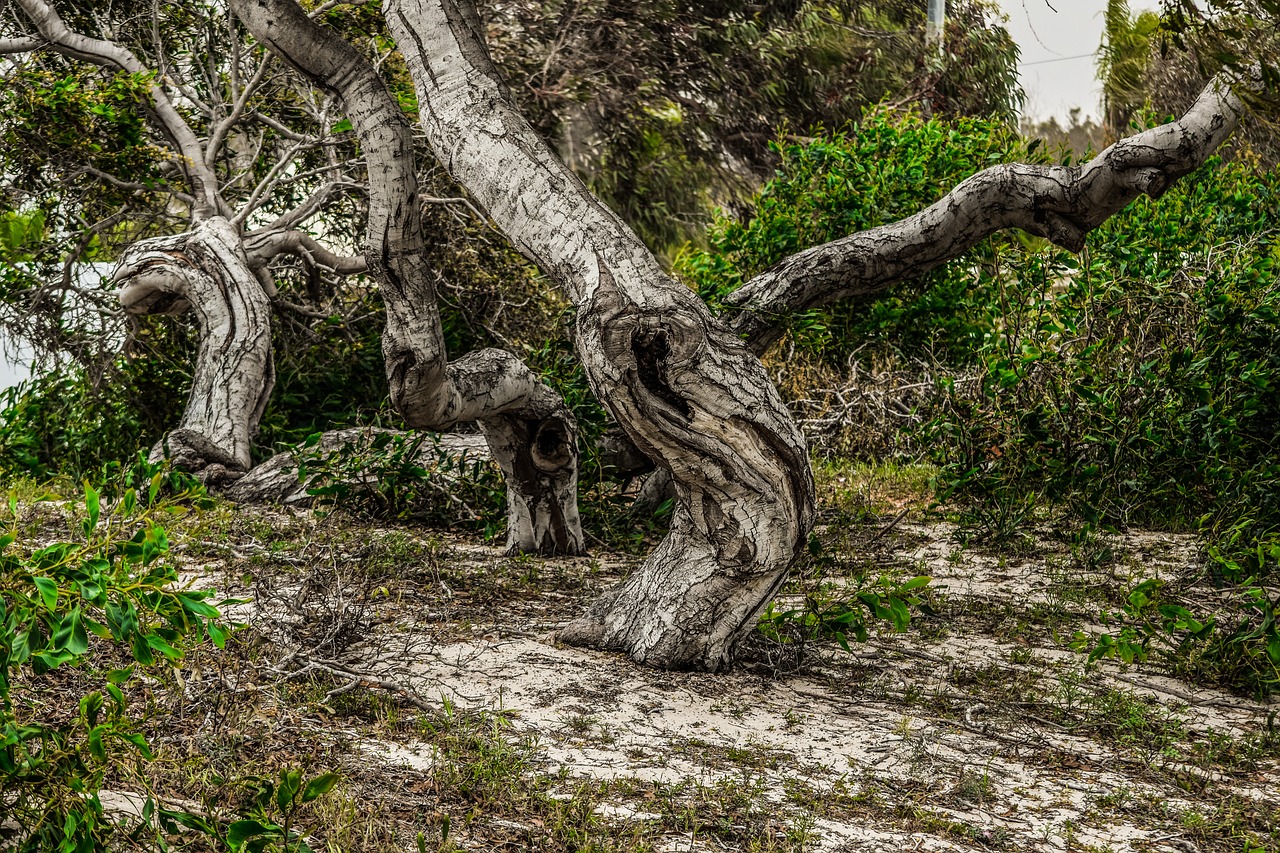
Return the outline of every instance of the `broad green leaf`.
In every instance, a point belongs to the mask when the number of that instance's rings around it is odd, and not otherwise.
[[[339,775],[335,772],[327,772],[308,781],[304,789],[301,800],[304,803],[310,802],[327,793],[334,787],[339,780]]]
[[[51,578],[45,577],[35,577],[32,580],[40,592],[42,600],[46,608],[51,611],[56,609],[58,593],[58,588],[55,582]]]

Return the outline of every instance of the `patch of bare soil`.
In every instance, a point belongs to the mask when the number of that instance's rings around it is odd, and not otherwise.
[[[1015,557],[960,547],[946,524],[902,523],[881,538],[864,535],[865,557],[884,569],[933,576],[935,618],[917,619],[906,634],[882,634],[850,653],[821,642],[788,649],[755,637],[735,675],[648,671],[621,656],[556,646],[552,631],[628,568],[628,560],[512,560],[466,538],[421,539],[397,530],[371,530],[335,539],[305,515],[293,515],[275,539],[230,535],[220,556],[192,561],[193,573],[249,599],[232,614],[248,624],[260,650],[235,677],[206,670],[187,676],[187,692],[235,690],[238,678],[257,695],[237,726],[283,749],[300,726],[314,762],[343,768],[348,799],[381,817],[380,849],[423,849],[1224,850],[1280,850],[1280,737],[1275,706],[1184,683],[1136,667],[1092,666],[1065,645],[1076,629],[1091,627],[1111,590],[1153,573],[1176,573],[1198,558],[1190,538],[1133,534],[1107,543],[1116,557],[1099,570],[1043,544]]]
[[[1280,851],[1280,707],[1177,681],[1140,666],[1094,665],[1066,647],[1075,630],[1093,626],[1113,591],[1152,573],[1176,574],[1199,559],[1190,538],[1134,534],[1109,540],[1109,560],[1089,562],[1044,542],[1013,555],[959,546],[946,524],[904,521],[885,534],[853,531],[866,560],[885,570],[933,576],[932,616],[916,619],[906,634],[881,634],[847,654],[833,644],[751,641],[737,673],[719,676],[648,671],[624,657],[557,646],[550,633],[631,566],[631,558],[513,559],[464,537],[420,537],[398,530],[350,527],[306,513],[285,513],[189,534],[180,547],[192,579],[246,599],[231,615],[248,625],[229,657],[203,656],[159,702],[174,710],[167,768],[156,777],[157,788],[228,810],[208,794],[237,770],[267,773],[290,762],[345,774],[337,801],[309,818],[317,849],[934,851],[943,850]]]

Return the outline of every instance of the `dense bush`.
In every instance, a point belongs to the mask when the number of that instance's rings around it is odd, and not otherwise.
[[[946,480],[960,491],[986,501],[1019,500],[1025,493],[1047,498],[1090,523],[1193,530],[1202,525],[1219,534],[1245,523],[1256,537],[1280,527],[1280,463],[1275,456],[1280,410],[1280,293],[1276,277],[1280,251],[1280,177],[1214,161],[1178,184],[1160,201],[1139,200],[1093,234],[1081,258],[1046,247],[1027,251],[1008,246],[997,254],[1007,274],[999,286],[1016,309],[984,341],[978,352],[985,373],[980,397],[957,401],[952,415],[934,423]]]

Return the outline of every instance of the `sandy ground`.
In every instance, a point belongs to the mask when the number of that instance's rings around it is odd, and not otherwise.
[[[1066,587],[1054,553],[1012,560],[958,548],[946,524],[904,523],[878,547],[900,565],[930,574],[946,611],[932,630],[882,635],[850,654],[822,647],[790,674],[767,671],[768,652],[749,652],[739,672],[718,676],[650,671],[621,656],[556,646],[550,631],[585,598],[552,590],[509,613],[499,606],[469,613],[463,626],[441,633],[449,614],[424,611],[387,617],[377,636],[348,648],[343,659],[427,701],[501,713],[521,735],[535,737],[544,771],[574,780],[635,780],[648,785],[747,788],[786,825],[800,828],[801,848],[821,851],[1036,850],[1178,851],[1243,848],[1195,841],[1200,819],[1253,805],[1255,836],[1280,814],[1280,777],[1274,745],[1248,760],[1224,759],[1207,746],[1232,740],[1253,743],[1274,732],[1277,707],[1190,685],[1143,669],[1104,663],[1091,668],[1049,630],[1009,631],[1031,608],[1075,609],[1085,625],[1098,608],[1086,601],[1063,605]],[[1112,543],[1126,557],[1112,572],[1119,583],[1137,571],[1174,573],[1197,556],[1190,538],[1133,534]],[[429,772],[437,756],[426,740],[362,738],[355,759],[398,771]],[[510,564],[496,550],[457,539],[444,555],[486,573]],[[642,798],[598,806],[597,813],[619,824],[659,820]],[[716,838],[665,831],[660,847],[668,851],[732,849]],[[580,570],[585,561],[568,561],[568,568],[540,564],[539,572]],[[601,585],[626,567],[616,563],[596,578]]]

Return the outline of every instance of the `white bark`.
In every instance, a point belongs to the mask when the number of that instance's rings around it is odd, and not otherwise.
[[[508,551],[574,554],[584,551],[577,501],[576,423],[562,400],[514,355],[494,348],[473,353],[448,363],[434,285],[435,273],[427,264],[411,136],[406,119],[374,68],[349,45],[311,20],[293,0],[232,0],[231,7],[259,41],[337,98],[357,132],[369,172],[368,270],[378,279],[388,318],[383,343],[393,402],[412,428],[446,430],[461,422],[478,422],[506,479],[508,502]]]
[[[1117,142],[1087,163],[1073,167],[1012,164],[992,167],[963,181],[939,201],[918,214],[799,252],[753,278],[725,299],[731,327],[745,337],[754,351],[761,353],[784,334],[787,319],[797,312],[846,298],[871,294],[940,266],[1001,229],[1017,227],[1077,253],[1083,248],[1086,235],[1143,193],[1157,199],[1177,180],[1200,166],[1234,131],[1244,108],[1223,77],[1212,82],[1182,118]]]
[[[127,250],[113,273],[122,307],[130,314],[179,314],[191,307],[200,327],[200,343],[191,392],[180,424],[152,449],[152,458],[168,457],[215,485],[249,470],[251,440],[275,382],[271,350],[270,304],[245,255],[238,232],[225,218],[212,216],[183,234],[139,241]]]
[[[639,447],[673,475],[680,500],[670,536],[628,580],[560,634],[566,641],[622,650],[651,665],[719,670],[729,665],[736,642],[754,627],[756,615],[772,596],[807,537],[813,515],[813,484],[804,442],[758,360],[687,289],[671,278],[633,232],[584,188],[512,107],[485,50],[474,8],[464,0],[386,0],[383,10],[417,87],[421,124],[440,161],[471,193],[521,250],[557,280],[578,305],[577,346],[593,390]]]

